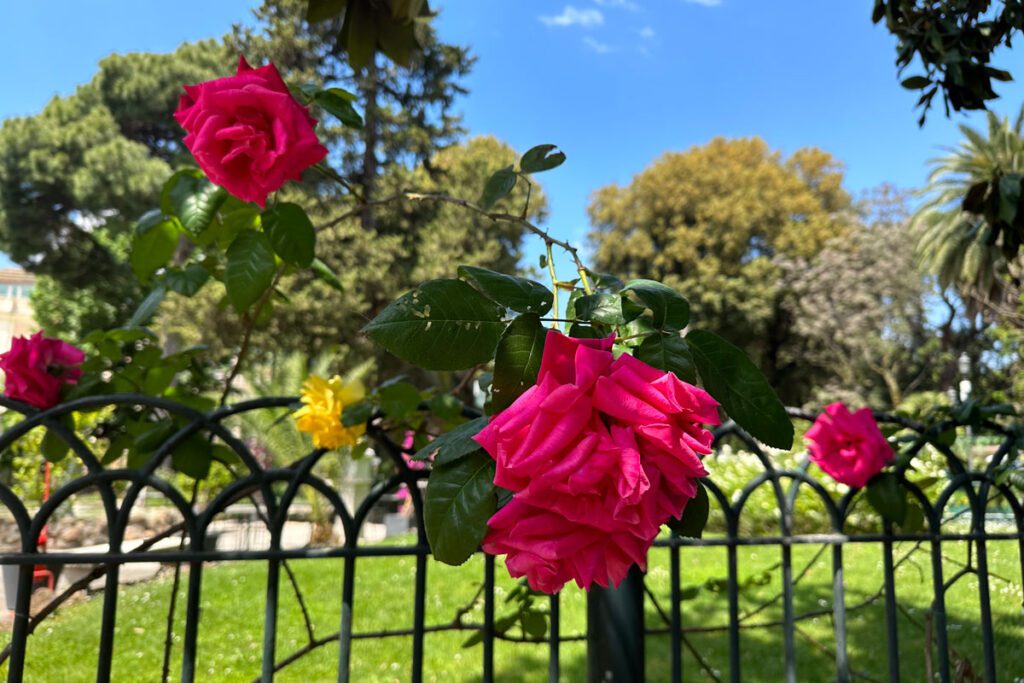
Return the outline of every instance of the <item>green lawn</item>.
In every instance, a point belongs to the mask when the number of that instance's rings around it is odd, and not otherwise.
[[[204,569],[198,679],[214,681],[250,681],[259,674],[266,573],[261,562],[212,565]],[[30,638],[27,681],[94,681],[102,597],[98,596],[62,610]],[[171,585],[169,578],[120,590],[113,676],[114,681],[159,681],[164,623]],[[354,619],[356,631],[409,627],[412,622],[413,558],[361,558],[358,562]],[[1014,543],[990,543],[991,572],[991,586],[1000,680],[1011,681],[1024,674],[1024,620],[1021,609],[1020,561]],[[908,613],[900,617],[899,632],[903,681],[924,680],[924,634],[921,628],[931,596],[930,557],[922,551],[898,569],[898,596]],[[306,560],[291,563],[307,596],[317,636],[329,635],[338,629],[342,568],[340,560]],[[472,598],[482,574],[482,561],[478,558],[457,569],[429,561],[427,619],[430,624],[450,622],[456,610]],[[404,681],[410,678],[411,638],[360,640],[353,643],[353,681]],[[424,678],[429,681],[478,681],[482,647],[461,648],[468,632],[427,634]],[[853,669],[875,679],[884,679],[886,668],[883,604],[877,603],[849,615],[849,653]],[[947,604],[953,646],[980,671],[982,666],[976,579],[968,576],[951,591]],[[803,622],[797,635],[798,675],[800,681],[834,681],[831,620],[826,616]],[[773,682],[782,680],[782,634],[780,628],[753,628],[742,631],[743,680]],[[497,643],[495,664],[498,680],[531,682],[546,679],[547,650],[545,645]],[[881,582],[882,554],[880,546],[846,546],[845,555],[848,606],[875,594]],[[797,612],[830,606],[831,552],[825,552],[810,568],[796,589]],[[311,683],[335,679],[338,647],[328,644],[283,671],[276,680]],[[682,550],[683,585],[697,585],[725,575],[725,550],[718,547]],[[684,627],[712,627],[725,621],[726,596],[704,588],[683,604]],[[284,580],[277,647],[279,659],[307,642],[298,607]],[[729,673],[726,632],[689,633],[689,643],[723,679]],[[562,634],[582,633],[585,625],[585,595],[577,589],[566,589],[562,602]],[[761,547],[740,550],[740,577],[756,577],[779,561],[780,549]],[[667,680],[670,667],[667,636],[648,637],[648,681]],[[668,605],[668,551],[653,550],[648,582],[665,609]],[[563,680],[582,681],[586,656],[582,642],[562,645]],[[742,595],[741,612],[759,606],[779,591],[779,571],[772,571],[765,585],[751,585]],[[711,680],[690,652],[684,650],[685,680]],[[804,568],[819,547],[794,548],[794,575]],[[946,576],[953,573],[967,548],[947,547]],[[771,621],[781,617],[781,602],[770,605],[747,622]],[[514,586],[499,561],[497,574],[502,592]],[[657,611],[648,607],[647,625],[659,625]],[[479,623],[482,610],[478,607],[467,618]],[[176,653],[180,658],[181,629],[175,635]],[[498,615],[507,607],[499,600]],[[911,547],[904,543],[897,555]]]

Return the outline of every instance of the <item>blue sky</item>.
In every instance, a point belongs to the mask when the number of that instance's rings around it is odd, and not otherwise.
[[[458,103],[470,132],[494,134],[522,150],[540,142],[558,143],[569,157],[566,165],[541,177],[551,202],[551,229],[557,235],[582,243],[588,229],[585,207],[593,190],[612,182],[625,183],[665,150],[683,150],[717,136],[762,136],[771,146],[788,153],[804,145],[820,146],[846,164],[848,189],[856,193],[887,181],[908,189],[923,184],[927,161],[943,145],[958,141],[957,122],[979,122],[978,115],[947,118],[935,109],[922,130],[916,125],[915,96],[900,88],[893,63],[895,39],[870,22],[871,0],[555,0],[433,0],[442,13],[437,25],[443,40],[470,45],[479,60],[467,84],[471,93]],[[249,19],[249,0],[177,0],[173,6],[148,0],[52,0],[9,4],[0,31],[0,62],[4,65],[0,95],[0,117],[38,112],[54,94],[66,94],[91,77],[97,61],[110,52],[171,50],[182,41],[222,35],[233,23]],[[999,84],[1002,97],[992,108],[1000,114],[1015,114],[1024,99],[1024,85]],[[1024,50],[1000,53],[996,64],[1024,78]]]

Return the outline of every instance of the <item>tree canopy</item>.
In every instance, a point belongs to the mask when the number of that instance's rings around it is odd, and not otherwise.
[[[799,365],[801,350],[791,313],[787,308],[778,257],[810,259],[830,240],[847,232],[852,218],[852,202],[842,185],[842,168],[830,154],[814,148],[800,149],[787,158],[758,138],[734,139],[716,138],[707,144],[661,156],[624,187],[613,185],[598,190],[588,211],[595,229],[590,236],[595,246],[595,265],[600,269],[631,276],[643,274],[674,286],[690,299],[695,320],[746,349],[778,389],[791,391],[783,400],[798,400],[807,388],[795,379],[805,371]]]

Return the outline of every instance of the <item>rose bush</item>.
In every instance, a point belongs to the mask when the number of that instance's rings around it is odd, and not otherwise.
[[[237,75],[186,86],[174,117],[187,132],[184,142],[210,180],[241,199],[265,207],[267,194],[278,190],[287,180],[298,180],[305,169],[323,160],[328,150],[320,143],[314,130],[316,122],[306,108],[294,99],[272,63],[254,70],[242,56],[239,61]]]
[[[85,358],[84,353],[76,347],[59,339],[46,337],[40,331],[30,337],[16,337],[12,339],[10,350],[0,355],[0,368],[5,374],[5,394],[10,398],[22,401],[40,409],[52,407],[60,401],[60,393],[63,386],[76,384],[82,373],[80,366]]]

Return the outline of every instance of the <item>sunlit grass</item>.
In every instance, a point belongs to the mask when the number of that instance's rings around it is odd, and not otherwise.
[[[267,574],[266,562],[210,565],[203,569],[197,679],[213,681],[251,681],[260,675]],[[119,590],[113,676],[114,681],[159,681],[171,579],[166,577]],[[103,599],[98,595],[63,610],[30,638],[27,681],[94,681]],[[353,616],[356,632],[410,628],[413,620],[413,583],[416,561],[413,557],[358,558]],[[993,618],[1000,675],[1024,673],[1024,620],[1021,613],[1020,561],[1014,543],[989,543]],[[921,550],[897,570],[897,595],[906,612],[899,615],[900,670],[904,680],[924,680],[924,625],[932,591],[929,555]],[[343,561],[318,559],[290,563],[307,599],[316,637],[327,637],[339,629]],[[427,624],[449,624],[458,609],[471,601],[483,576],[483,560],[477,558],[456,569],[428,560],[426,614]],[[883,680],[887,673],[884,603],[880,598],[872,606],[850,611],[848,618],[850,664],[856,671]],[[412,638],[404,636],[353,642],[352,681],[405,681],[411,677]],[[469,632],[426,634],[423,677],[428,681],[479,681],[483,648],[461,646]],[[983,669],[976,577],[966,577],[946,597],[951,643],[979,672]],[[834,681],[833,628],[829,614],[801,622],[796,638],[799,681]],[[783,637],[781,627],[743,629],[741,662],[744,681],[777,681],[783,679]],[[741,594],[741,615],[760,606],[780,591],[780,548],[740,548],[740,578],[756,577],[769,570],[765,585],[750,584]],[[882,551],[879,545],[848,545],[844,550],[847,602],[850,607],[875,595],[882,582]],[[529,682],[546,679],[547,645],[498,643],[494,651],[497,680]],[[831,550],[824,551],[795,588],[796,613],[831,607]],[[276,659],[280,660],[304,646],[309,639],[290,585],[282,572]],[[336,642],[316,649],[281,672],[275,680],[309,683],[336,679],[338,648]],[[705,586],[709,580],[726,576],[723,548],[685,548],[681,553],[683,585]],[[683,605],[683,628],[714,627],[726,622],[726,595],[704,587]],[[724,678],[728,675],[728,640],[724,629],[685,636],[713,671]],[[562,634],[581,634],[585,630],[585,594],[572,587],[562,597]],[[647,642],[648,681],[667,680],[670,668],[668,636],[649,636]],[[654,550],[647,582],[663,607],[668,610],[669,552]],[[583,643],[564,643],[560,654],[564,681],[582,681],[586,667]],[[171,680],[176,679],[180,661],[187,573],[179,590]],[[692,654],[683,650],[685,680],[710,680]],[[965,555],[966,546],[946,545],[945,575],[950,576]],[[781,600],[745,620],[752,625],[782,618]],[[501,596],[515,584],[498,564],[498,616],[508,610]],[[819,548],[794,547],[794,575],[801,572]],[[647,627],[662,625],[654,606],[647,605]],[[464,619],[478,624],[483,618],[479,604]],[[897,551],[898,558],[912,546],[903,543]]]

